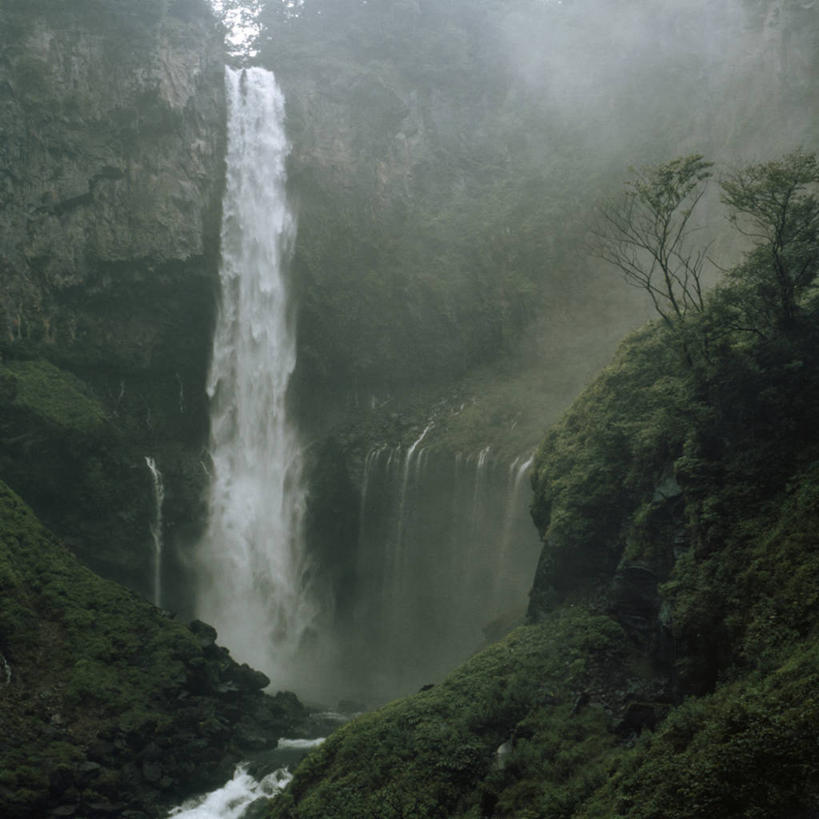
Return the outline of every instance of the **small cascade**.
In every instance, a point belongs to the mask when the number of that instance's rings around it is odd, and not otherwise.
[[[471,517],[473,534],[477,533],[480,530],[481,524],[483,505],[483,493],[485,490],[487,465],[491,448],[488,446],[479,452],[476,461],[474,487],[472,506],[472,513]]]
[[[152,477],[154,496],[154,514],[150,529],[153,545],[153,604],[158,607],[161,605],[162,591],[161,581],[162,573],[163,543],[163,519],[162,514],[164,502],[164,487],[161,473],[154,458],[146,455],[145,461]]]
[[[523,491],[525,483],[524,479],[528,475],[534,461],[534,453],[527,457],[518,457],[510,464],[506,507],[496,570],[499,577],[503,576],[509,561],[513,540],[517,530],[517,524],[528,510]],[[495,605],[498,609],[502,604],[502,599],[507,596],[505,589],[499,584],[495,591]]]
[[[3,655],[0,652],[0,678],[1,676],[0,683],[4,686],[10,685],[12,681],[12,672],[11,667]]]
[[[429,423],[416,440],[411,444],[406,453],[403,468],[397,520],[397,531],[393,550],[391,586],[393,590],[398,590],[402,587],[405,575],[404,554],[404,527],[405,523],[407,494],[414,456],[419,446],[432,428],[433,424]],[[417,460],[420,466],[420,456]]]
[[[180,806],[171,810],[168,816],[178,819],[241,819],[252,804],[260,799],[269,799],[283,790],[292,779],[292,775],[286,768],[277,770],[258,781],[248,773],[246,764],[236,767],[233,778],[221,788],[206,795],[188,800]]]
[[[512,467],[494,460],[489,446],[470,454],[444,452],[423,445],[430,430],[428,426],[408,449],[379,445],[366,454],[363,466],[358,549],[353,594],[355,607],[347,635],[337,635],[353,675],[359,676],[349,684],[377,696],[395,696],[434,680],[482,644],[484,626],[512,610],[523,613],[541,544],[529,517],[524,489],[531,460],[518,458]]]

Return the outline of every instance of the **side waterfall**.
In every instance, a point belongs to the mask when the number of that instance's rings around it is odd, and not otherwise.
[[[387,698],[409,692],[438,678],[482,645],[493,621],[511,622],[523,614],[541,544],[528,512],[528,493],[524,491],[532,460],[527,454],[506,465],[494,459],[488,447],[471,454],[455,454],[422,447],[428,428],[407,448],[380,445],[365,456],[361,481],[361,499],[351,635],[342,639],[352,657],[349,667],[355,670],[351,685]]]
[[[272,73],[260,68],[226,70],[228,121],[227,175],[221,235],[221,302],[214,339],[208,393],[211,400],[211,454],[213,466],[209,500],[209,523],[197,556],[199,572],[197,614],[215,625],[222,641],[237,658],[265,671],[277,687],[300,683],[300,650],[316,616],[306,580],[307,568],[303,545],[303,520],[305,503],[300,442],[286,410],[286,392],[296,359],[295,335],[284,267],[295,235],[295,223],[287,202],[285,163],[289,148],[284,129],[284,100]]]
[[[154,517],[150,526],[150,530],[153,544],[153,604],[158,607],[161,605],[162,591],[161,583],[163,550],[163,519],[162,514],[164,502],[164,487],[161,473],[154,458],[146,455],[145,462],[151,474],[154,493]]]

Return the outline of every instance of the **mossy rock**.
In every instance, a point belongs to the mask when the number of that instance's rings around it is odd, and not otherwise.
[[[3,397],[9,398],[12,405],[30,412],[37,418],[64,431],[74,431],[87,434],[97,431],[107,420],[107,414],[103,406],[90,392],[84,383],[74,375],[44,360],[10,361],[0,367],[0,379],[4,380]]]

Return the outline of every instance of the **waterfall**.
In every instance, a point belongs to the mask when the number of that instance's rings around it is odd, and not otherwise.
[[[215,625],[222,641],[242,661],[263,669],[277,686],[299,684],[304,660],[300,650],[314,623],[316,611],[307,587],[302,525],[305,505],[300,442],[286,410],[287,386],[296,361],[294,324],[284,269],[296,228],[285,194],[285,163],[289,148],[284,129],[284,100],[272,73],[260,68],[227,70],[228,125],[227,173],[221,236],[221,302],[215,331],[208,389],[211,405],[211,456],[213,464],[207,529],[198,551],[197,614]]]
[[[153,545],[153,602],[155,606],[160,607],[162,594],[161,580],[163,545],[163,522],[162,513],[164,501],[164,487],[161,473],[154,458],[146,455],[145,461],[152,477],[154,497],[154,514],[150,529]]]
[[[404,553],[404,528],[406,513],[406,506],[407,492],[411,473],[411,469],[414,455],[431,428],[433,423],[429,423],[418,437],[410,446],[407,451],[404,463],[400,493],[397,521],[397,532],[394,547],[392,553],[392,589],[400,591],[405,578]]]
[[[528,474],[535,457],[532,453],[528,458],[517,457],[509,467],[509,483],[506,494],[507,498],[506,507],[499,550],[497,556],[496,576],[502,577],[505,569],[510,562],[510,553],[517,523],[526,510],[522,491],[524,484],[524,479]],[[503,601],[508,594],[508,590],[498,583],[495,589],[495,608],[500,609]]]
[[[523,490],[531,461],[518,457],[510,467],[493,458],[489,446],[469,454],[442,451],[433,445],[423,446],[428,428],[407,449],[380,444],[364,456],[356,575],[353,581],[355,609],[349,634],[338,634],[357,676],[350,684],[375,696],[392,697],[432,682],[479,647],[485,639],[484,628],[497,620],[502,626],[523,614],[540,547],[538,535],[530,520]]]

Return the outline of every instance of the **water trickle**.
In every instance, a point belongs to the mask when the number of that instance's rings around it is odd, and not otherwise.
[[[153,546],[153,602],[158,608],[161,604],[162,590],[161,584],[163,547],[163,519],[162,515],[164,502],[164,487],[161,473],[154,458],[146,455],[145,461],[152,477],[154,497],[154,515],[150,527]]]
[[[11,667],[3,655],[0,653],[0,674],[2,674],[2,680],[0,683],[4,686],[10,685],[12,680],[12,672]]]
[[[197,606],[199,616],[215,625],[222,640],[239,659],[264,669],[276,686],[298,683],[302,675],[300,648],[317,615],[306,579],[307,569],[302,530],[305,501],[300,441],[286,411],[287,388],[296,360],[295,337],[285,266],[296,228],[285,193],[285,163],[289,148],[284,129],[284,99],[271,72],[258,68],[227,70],[226,79],[229,118],[226,186],[221,237],[221,302],[214,339],[208,391],[211,401],[211,454],[213,463],[208,528],[198,551],[199,575]]]
[[[523,492],[524,479],[528,474],[534,460],[534,453],[528,457],[518,457],[511,464],[509,470],[509,483],[500,546],[497,555],[497,564],[496,571],[499,578],[503,576],[505,567],[509,565],[511,547],[516,528],[516,522],[520,520],[525,511]],[[507,590],[499,583],[495,589],[495,604],[499,609]]]
[[[403,532],[406,509],[407,492],[414,454],[432,427],[430,422],[408,449],[405,457],[399,501],[398,524],[395,546],[395,553],[396,557],[394,563],[396,572],[400,572],[402,565]],[[400,584],[401,577],[397,576],[395,580]]]

